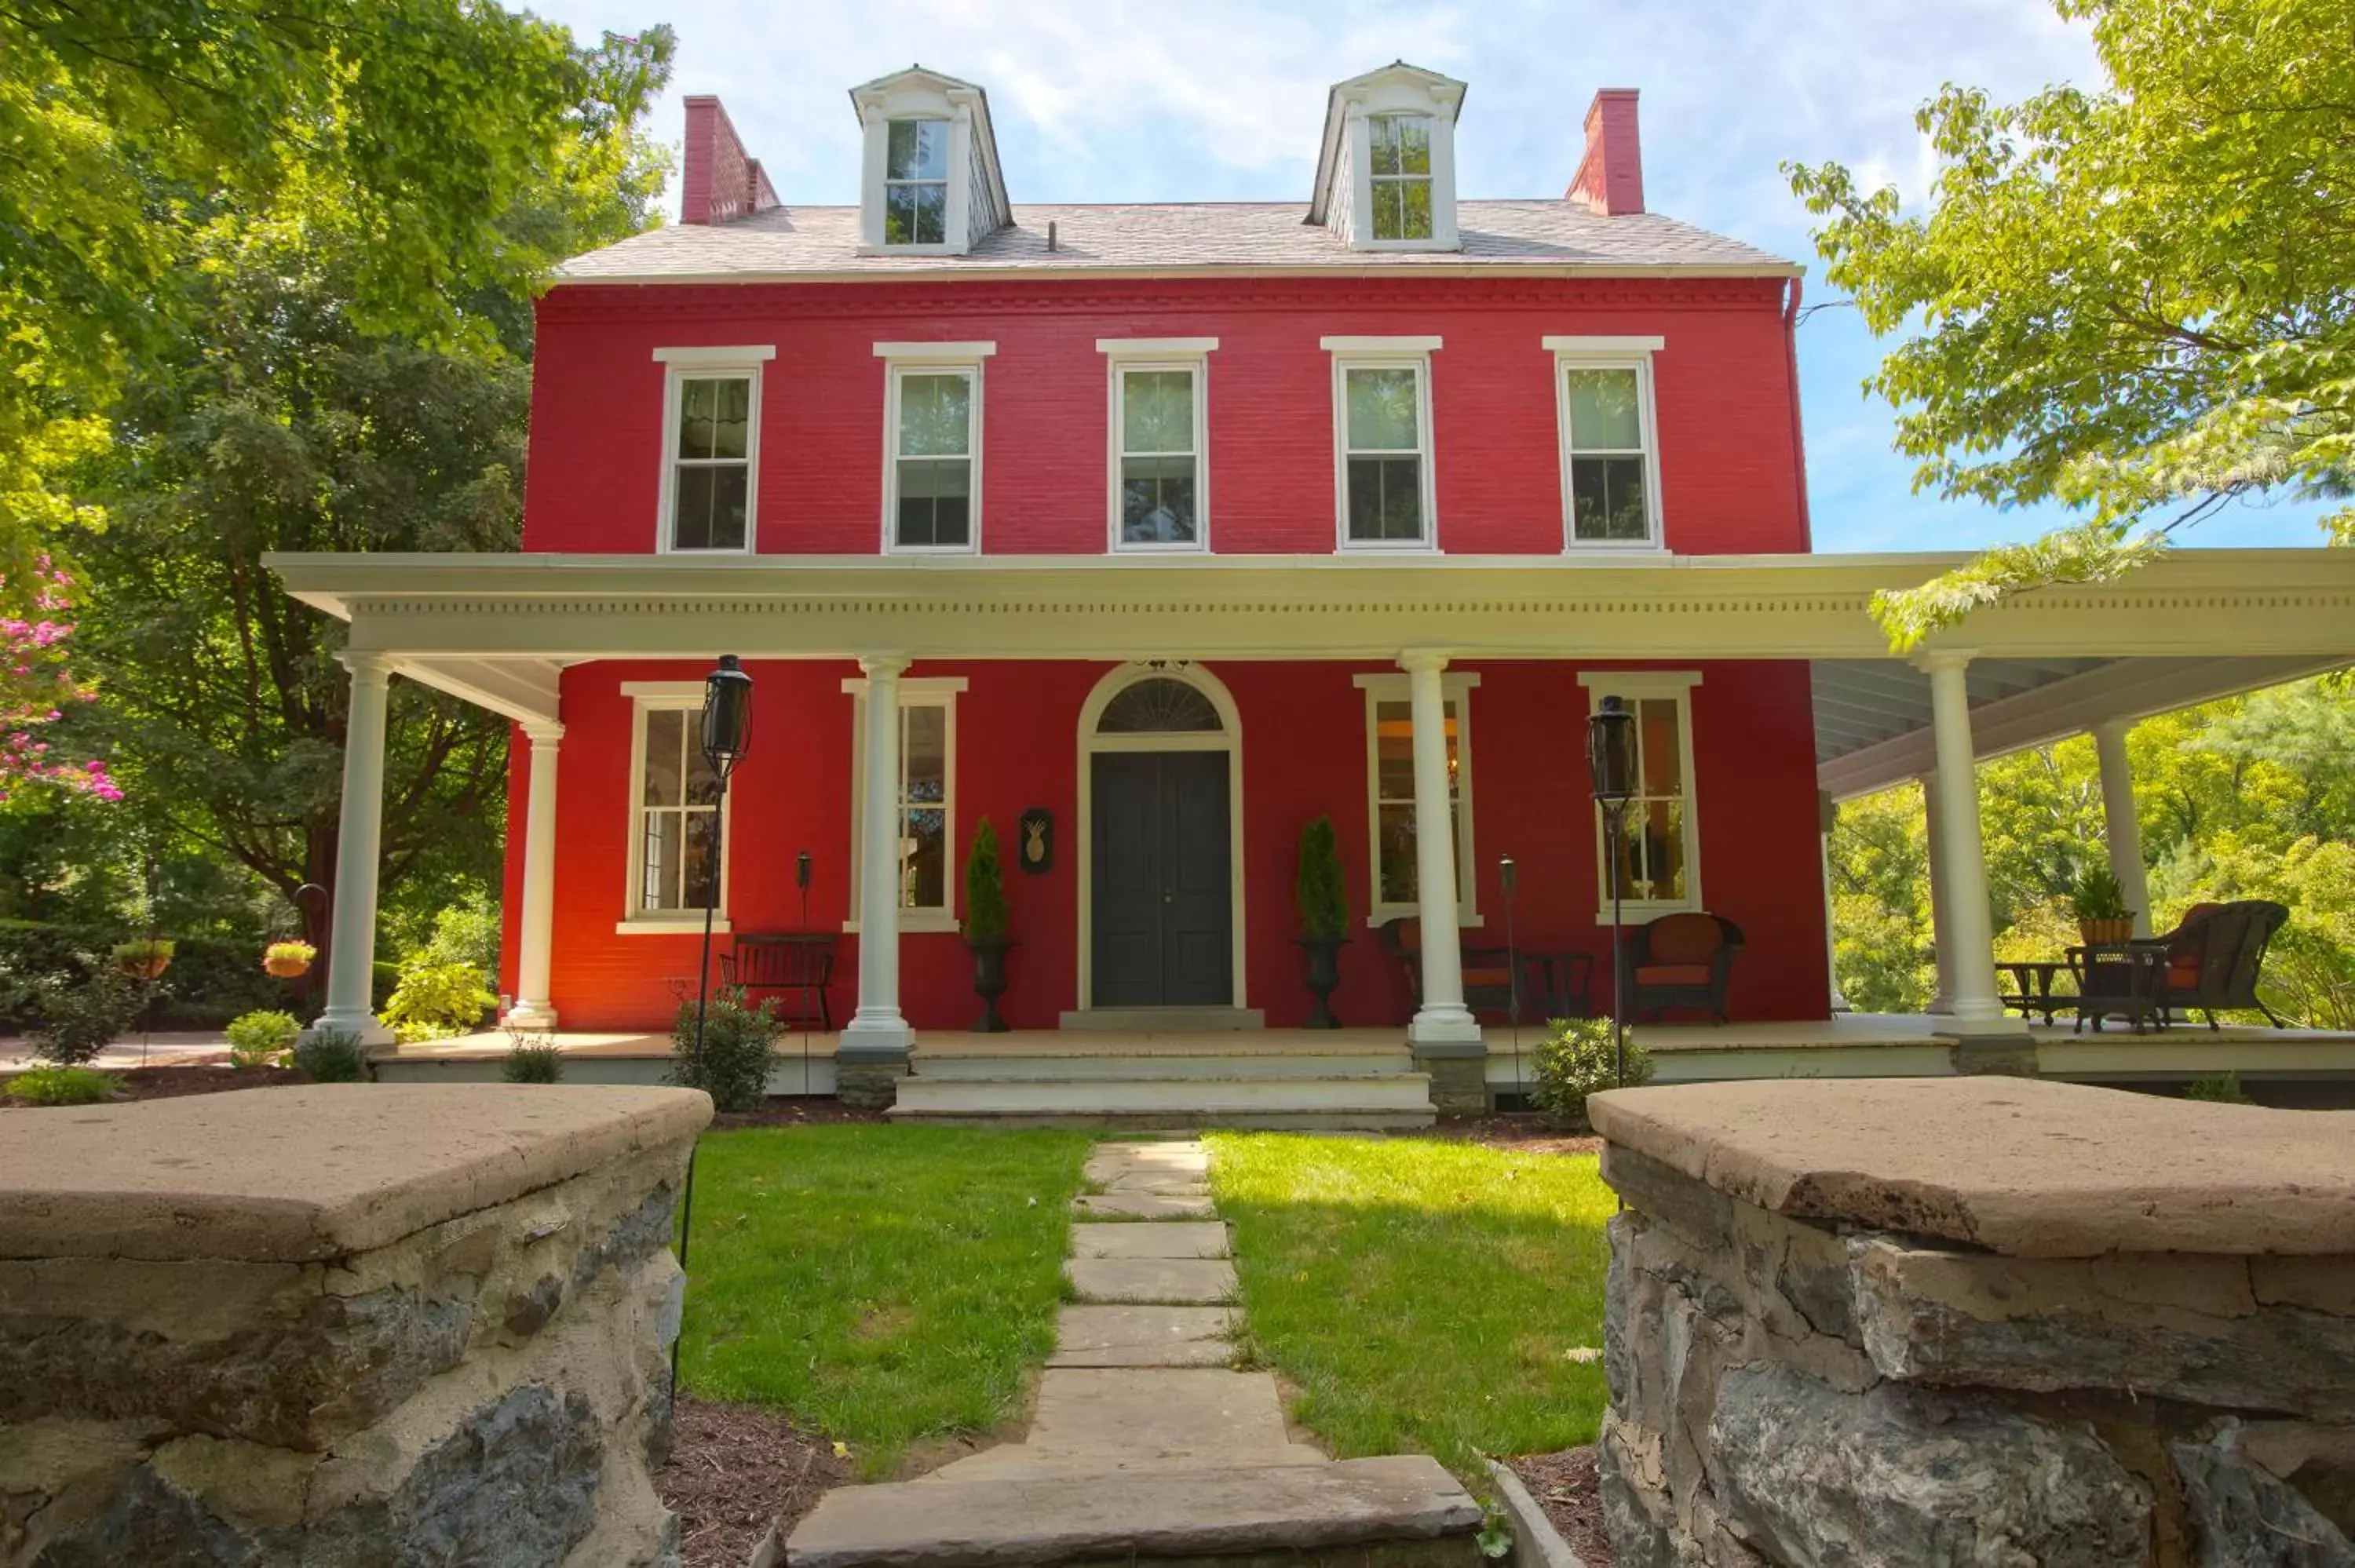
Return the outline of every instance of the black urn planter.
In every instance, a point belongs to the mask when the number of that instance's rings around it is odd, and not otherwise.
[[[1306,956],[1306,984],[1314,998],[1314,1006],[1303,1027],[1313,1029],[1337,1029],[1342,1026],[1330,1009],[1329,999],[1339,984],[1337,956],[1339,948],[1348,943],[1347,937],[1320,938],[1311,937],[1295,939]]]
[[[997,1012],[997,1001],[1007,989],[1005,960],[1007,950],[1019,944],[1002,938],[966,938],[975,961],[975,991],[984,1002],[982,1013],[970,1031],[975,1033],[1007,1033],[1009,1026]]]

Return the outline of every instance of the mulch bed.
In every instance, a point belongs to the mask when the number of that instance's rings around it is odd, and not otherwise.
[[[1434,1127],[1413,1133],[1413,1137],[1469,1141],[1521,1153],[1590,1154],[1599,1152],[1603,1140],[1593,1136],[1572,1132],[1554,1118],[1537,1113],[1494,1113],[1478,1116],[1443,1116]]]
[[[681,1556],[686,1568],[741,1568],[773,1524],[787,1533],[826,1491],[848,1480],[852,1464],[835,1456],[831,1442],[798,1430],[780,1413],[769,1407],[713,1402],[681,1394],[674,1404],[672,1453],[654,1479],[664,1503],[679,1516]]]
[[[1614,1559],[1600,1505],[1596,1447],[1591,1446],[1549,1454],[1509,1458],[1506,1463],[1517,1474],[1576,1555],[1589,1568],[1612,1568]]]
[[[119,1075],[120,1083],[110,1103],[149,1100],[309,1083],[308,1075],[292,1068],[268,1067],[238,1070],[199,1065],[181,1065],[126,1069],[99,1069]],[[0,1107],[30,1110],[54,1107],[33,1106],[0,1094]]]
[[[831,1097],[772,1097],[759,1111],[716,1114],[711,1124],[712,1130],[885,1122],[889,1119],[882,1110],[851,1107]]]

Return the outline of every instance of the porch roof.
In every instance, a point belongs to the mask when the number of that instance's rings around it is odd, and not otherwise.
[[[554,718],[558,672],[567,663],[623,657],[847,657],[887,652],[919,659],[1390,659],[1412,647],[1465,659],[1572,659],[1580,661],[1811,660],[1822,786],[1838,797],[1876,789],[1929,767],[1927,680],[1888,649],[1868,609],[1875,590],[1911,587],[1967,558],[1960,554],[1678,556],[1648,552],[1556,556],[1017,556],[279,554],[266,559],[296,598],[350,622],[352,648],[391,654],[403,673],[521,720]],[[1970,651],[1976,745],[1983,756],[2330,668],[2355,657],[2355,550],[2183,549],[2113,583],[2046,587],[1978,611],[1945,645]]]

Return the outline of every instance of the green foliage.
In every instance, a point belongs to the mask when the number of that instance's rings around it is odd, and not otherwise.
[[[87,979],[49,983],[39,999],[41,1022],[31,1035],[35,1054],[48,1062],[76,1066],[94,1059],[133,1022],[142,1001],[140,989],[111,965],[92,966]]]
[[[1927,870],[1927,836],[1919,786],[1910,784],[1841,805],[1831,839],[1832,894],[1837,970],[1840,991],[1853,1010],[1867,1012],[1918,1012],[1930,999],[1935,978]]]
[[[27,1104],[48,1106],[72,1106],[100,1103],[112,1097],[119,1081],[118,1075],[80,1066],[52,1065],[29,1068],[4,1081],[7,1095]]]
[[[317,1028],[293,1046],[292,1065],[317,1083],[348,1083],[368,1081],[369,1073],[367,1052],[357,1034],[341,1029]]]
[[[234,1068],[248,1069],[276,1064],[293,1048],[301,1032],[301,1022],[291,1013],[282,1011],[255,1011],[231,1021],[226,1030]]]
[[[511,1035],[511,1048],[502,1065],[502,1078],[508,1083],[548,1085],[559,1084],[562,1076],[563,1064],[560,1050],[553,1041],[516,1033]]]
[[[1295,896],[1305,935],[1312,938],[1331,939],[1345,936],[1348,918],[1345,885],[1334,829],[1329,816],[1320,815],[1303,827],[1299,845]]]
[[[710,996],[700,1044],[697,1035],[697,1002],[683,1001],[675,1025],[671,1080],[681,1086],[704,1089],[720,1111],[743,1112],[760,1109],[765,1099],[769,1077],[778,1060],[775,1045],[778,1031],[774,999],[765,999],[755,1006],[747,1006],[741,991],[724,990]]]
[[[2236,1073],[2227,1071],[2190,1081],[2183,1092],[2184,1098],[2196,1101],[2222,1104],[2247,1105],[2254,1103],[2244,1090]]]
[[[142,938],[117,943],[111,947],[109,956],[117,967],[127,970],[141,970],[169,962],[175,955],[176,945],[171,939]]]
[[[470,964],[481,971],[490,988],[496,990],[502,942],[501,911],[485,890],[476,890],[464,897],[441,906],[434,912],[431,936],[421,948],[425,957],[432,962]]]
[[[1849,291],[1876,334],[1917,330],[1891,352],[1868,385],[1899,410],[1897,448],[1917,461],[1916,484],[1999,505],[2057,502],[2084,510],[2086,519],[2031,545],[2007,546],[1912,592],[1876,598],[1874,612],[1901,650],[1997,598],[2043,583],[2105,580],[2163,549],[2168,532],[2233,497],[2278,491],[2344,499],[2355,474],[2355,233],[2339,194],[2355,182],[2355,61],[2343,0],[2230,0],[2188,7],[2165,0],[2054,0],[2062,17],[2088,20],[2107,81],[2097,90],[2056,86],[2010,107],[1950,84],[1916,116],[1943,162],[1928,211],[1906,215],[1893,188],[1865,192],[1848,168],[1785,166],[1794,188],[1826,223],[1815,237],[1833,286]],[[2355,508],[2326,520],[2335,537],[2355,533]]]
[[[964,870],[966,909],[964,929],[967,938],[985,940],[1002,938],[1007,935],[1010,917],[1005,894],[997,837],[986,815],[980,818]]]
[[[302,966],[305,969],[317,959],[317,948],[307,941],[296,939],[272,942],[266,945],[263,955],[265,966],[274,963]]]
[[[2126,918],[2134,913],[2126,908],[2123,890],[2117,878],[2105,862],[2092,862],[2087,864],[2078,876],[2072,895],[2072,914],[2079,921],[2102,921]]]
[[[217,1028],[241,1012],[282,1002],[283,988],[255,965],[250,938],[184,938],[176,940],[176,955],[168,975],[152,987],[153,1007],[144,1015],[157,1028]],[[34,1025],[42,1015],[42,998],[55,991],[87,985],[102,973],[123,985],[123,976],[109,954],[116,927],[0,920],[0,1024]],[[136,1011],[140,1002],[134,987],[126,1005]]]
[[[438,961],[430,952],[420,953],[400,967],[399,983],[380,1013],[381,1021],[404,1042],[434,1039],[470,1033],[479,1027],[499,1000],[487,987],[484,971],[472,963]]]
[[[1631,1034],[1626,1041],[1624,1085],[1618,1077],[1619,1059],[1614,1043],[1612,1022],[1606,1019],[1562,1019],[1550,1021],[1533,1054],[1535,1078],[1530,1097],[1540,1107],[1575,1125],[1585,1126],[1588,1096],[1619,1086],[1638,1086],[1649,1081],[1655,1070],[1651,1056]]]

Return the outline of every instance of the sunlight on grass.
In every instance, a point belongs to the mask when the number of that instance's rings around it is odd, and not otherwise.
[[[1603,1227],[1616,1208],[1592,1156],[1523,1154],[1458,1142],[1213,1133],[1211,1182],[1221,1214],[1232,1224],[1252,1352],[1299,1387],[1295,1415],[1341,1457],[1428,1451],[1462,1476],[1483,1479],[1477,1456],[1554,1451],[1594,1440],[1606,1395],[1601,1361],[1572,1360],[1571,1352],[1600,1348],[1608,1245]]]
[[[1079,1134],[863,1126],[732,1131],[705,1137],[699,1150],[681,1374],[687,1390],[708,1397],[776,1403],[810,1428],[851,1445],[864,1475],[887,1476],[912,1442],[994,1428],[1016,1409],[1027,1372],[1051,1353],[1069,1214],[1089,1139]]]

